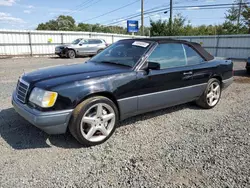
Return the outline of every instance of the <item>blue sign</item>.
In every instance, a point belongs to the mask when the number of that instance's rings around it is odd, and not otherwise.
[[[129,33],[134,32],[138,32],[139,30],[138,21],[134,20],[127,20],[127,32],[131,32]]]

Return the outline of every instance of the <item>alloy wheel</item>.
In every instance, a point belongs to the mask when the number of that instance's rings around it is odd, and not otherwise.
[[[220,94],[221,90],[220,85],[218,82],[213,82],[209,87],[207,95],[207,101],[208,105],[212,107],[213,106],[215,106],[218,102],[220,98]]]
[[[110,105],[103,103],[97,103],[99,104],[92,105],[86,112],[83,116],[81,122],[81,133],[85,139],[91,142],[99,142],[105,139],[112,131],[115,125],[115,118],[116,118],[114,110]]]
[[[74,58],[75,56],[75,52],[72,50],[71,49],[68,53],[69,58]]]

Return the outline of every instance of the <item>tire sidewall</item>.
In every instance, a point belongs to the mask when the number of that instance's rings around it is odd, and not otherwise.
[[[111,137],[115,130],[118,122],[118,111],[116,106],[112,101],[107,98],[103,97],[93,97],[95,98],[90,98],[82,107],[80,110],[75,122],[74,121],[76,127],[76,131],[75,133],[78,141],[79,141],[85,145],[88,146],[92,146],[97,145],[103,143]],[[85,139],[81,132],[81,122],[82,118],[88,109],[92,106],[99,103],[105,103],[111,106],[113,109],[115,113],[115,124],[112,130],[108,136],[103,140],[98,142],[92,142]]]
[[[70,49],[69,49],[67,53],[67,56],[71,59],[75,58],[76,56],[76,54],[74,50]],[[69,56],[69,53],[72,52],[74,53],[74,56]]]

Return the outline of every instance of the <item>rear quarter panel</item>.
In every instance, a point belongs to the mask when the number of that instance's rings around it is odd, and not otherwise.
[[[193,84],[198,84],[207,83],[211,78],[216,77],[222,80],[228,79],[232,77],[233,75],[233,64],[231,60],[219,60],[215,59],[213,60],[204,62],[204,63],[193,66]]]

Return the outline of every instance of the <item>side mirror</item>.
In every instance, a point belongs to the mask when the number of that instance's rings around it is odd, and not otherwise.
[[[82,46],[84,44],[80,43],[79,46]]]
[[[160,64],[155,62],[148,62],[148,69],[156,70],[160,70]]]

